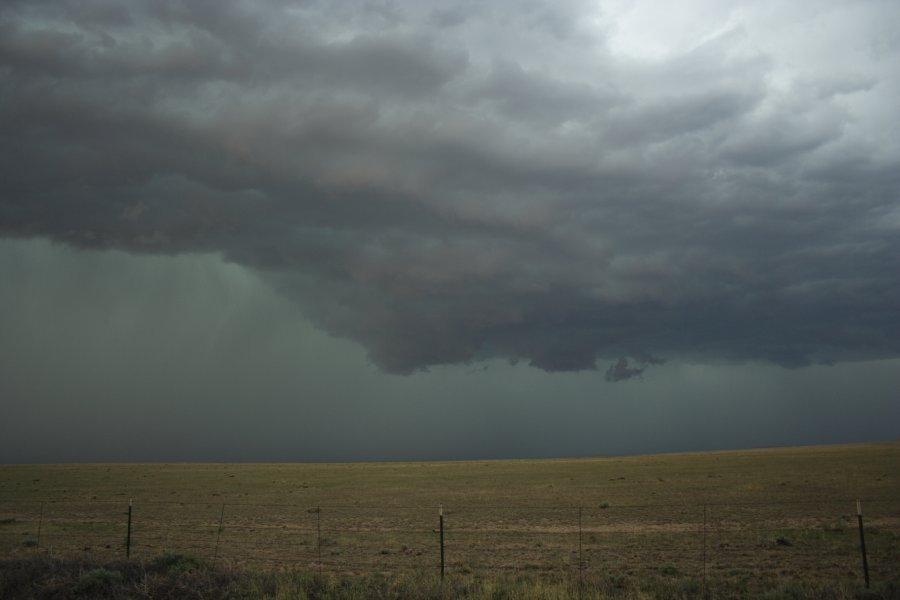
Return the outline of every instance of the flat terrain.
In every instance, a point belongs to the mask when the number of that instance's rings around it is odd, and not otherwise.
[[[96,559],[124,557],[129,499],[133,499],[131,558],[150,558],[168,550],[187,552],[215,561],[351,573],[438,570],[440,562],[438,505],[444,505],[445,564],[449,573],[521,572],[622,577],[654,576],[751,582],[765,579],[854,581],[862,578],[855,500],[862,499],[872,580],[900,579],[900,442],[893,443],[579,459],[422,463],[266,464],[0,465],[0,556],[11,557],[38,553]]]

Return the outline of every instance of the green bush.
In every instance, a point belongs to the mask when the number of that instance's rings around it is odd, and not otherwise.
[[[206,567],[204,561],[194,556],[187,554],[172,552],[165,552],[152,560],[149,565],[149,569],[154,572],[163,574],[179,576],[188,573],[202,570]]]
[[[98,595],[111,590],[116,586],[122,583],[123,577],[121,573],[117,571],[109,570],[105,568],[95,568],[84,572],[80,575],[74,589],[74,593],[81,594]]]

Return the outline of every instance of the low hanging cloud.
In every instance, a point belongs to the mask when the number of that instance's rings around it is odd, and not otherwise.
[[[605,377],[608,382],[616,382],[640,377],[643,373],[646,367],[640,366],[629,366],[628,357],[620,357],[617,361],[610,366],[606,372]]]
[[[0,236],[46,237],[78,247],[123,249],[138,253],[214,252],[257,272],[293,299],[321,329],[362,343],[374,364],[396,373],[499,356],[550,371],[594,369],[598,360],[612,360],[607,380],[638,377],[658,356],[697,361],[767,361],[786,366],[900,356],[900,167],[895,115],[900,99],[900,43],[892,27],[900,18],[900,4],[823,2],[806,8],[718,2],[715,12],[679,5],[678,10],[696,16],[686,41],[679,15],[639,5],[627,13],[604,12],[587,2],[487,3],[387,2],[379,3],[93,2],[4,2],[0,10]]]
[[[640,379],[645,371],[651,366],[665,363],[665,360],[640,353],[633,358],[635,363],[629,363],[629,357],[623,356],[609,366],[605,374],[606,381],[611,382],[616,382],[635,378]]]

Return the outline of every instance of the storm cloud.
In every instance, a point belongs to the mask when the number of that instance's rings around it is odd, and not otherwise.
[[[687,3],[676,8],[571,1],[461,3],[397,2],[3,2],[0,12],[0,236],[50,239],[74,246],[153,254],[214,253],[251,270],[295,302],[312,322],[327,333],[359,342],[379,368],[396,373],[497,358],[554,371],[595,369],[599,360],[613,361],[606,378],[624,380],[662,358],[704,362],[763,361],[789,367],[900,356],[900,141],[895,120],[900,97],[900,5],[892,2]]]

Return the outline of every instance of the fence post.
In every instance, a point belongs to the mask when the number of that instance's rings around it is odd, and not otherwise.
[[[578,510],[578,555],[579,577],[579,598],[582,598],[582,591],[584,587],[584,570],[585,566],[583,558],[583,539],[582,516],[582,506],[579,505]]]
[[[317,553],[318,571],[321,579],[322,573],[321,545],[321,507],[316,507],[317,523]]]
[[[223,528],[223,524],[225,507],[225,503],[223,503],[221,508],[220,517],[217,533],[216,541],[214,551],[213,564],[214,566],[217,560],[220,539]]]
[[[864,574],[865,584],[866,589],[870,587],[870,582],[866,548],[865,543],[864,534],[863,517],[861,507],[861,501],[857,499],[857,511],[860,542]]]
[[[133,499],[130,499],[129,502],[127,516],[127,522],[126,545],[126,559],[130,558],[131,545],[132,533],[132,521],[133,503]]]
[[[703,550],[702,554],[703,558],[703,581],[704,597],[708,597],[707,576],[707,532],[708,506],[705,502],[703,505],[703,530],[702,534],[703,546]]]
[[[36,548],[40,548],[41,535],[44,510],[44,500],[40,504],[40,509],[38,529],[37,533]]]
[[[445,559],[444,536],[444,523],[443,508],[442,504],[439,504],[439,529],[440,551],[440,572],[441,580],[443,583],[445,572]]]

